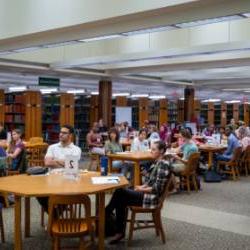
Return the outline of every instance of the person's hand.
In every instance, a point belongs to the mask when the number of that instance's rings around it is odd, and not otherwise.
[[[134,190],[137,191],[142,191],[142,186],[135,186]]]
[[[177,160],[179,160],[181,158],[177,155],[173,155],[173,158]]]

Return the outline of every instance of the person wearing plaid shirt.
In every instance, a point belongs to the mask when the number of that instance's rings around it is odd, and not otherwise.
[[[145,179],[145,183],[140,186],[135,186],[134,190],[122,188],[115,191],[109,203],[106,208],[106,216],[110,216],[115,209],[116,213],[116,221],[117,231],[115,236],[110,242],[110,244],[115,244],[125,237],[126,215],[126,208],[129,206],[142,206],[146,208],[155,208],[158,204],[159,200],[170,177],[170,167],[167,162],[163,160],[166,149],[166,144],[162,141],[158,141],[153,144],[151,150],[152,155],[156,162],[149,167],[149,172]]]

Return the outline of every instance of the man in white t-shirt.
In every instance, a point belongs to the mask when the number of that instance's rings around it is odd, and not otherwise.
[[[72,143],[73,136],[74,132],[74,128],[69,125],[65,125],[61,127],[61,128],[59,136],[59,143],[54,144],[49,146],[47,152],[45,156],[45,166],[51,167],[54,168],[59,168],[64,167],[65,161],[65,157],[66,155],[70,155],[75,156],[80,160],[81,156],[81,149],[77,146]]]
[[[133,140],[131,147],[131,152],[141,152],[148,151],[149,149],[149,144],[147,139],[146,141],[147,136],[147,132],[146,129],[141,129],[139,132],[138,137]]]
[[[65,156],[70,155],[76,156],[80,161],[81,155],[81,149],[77,146],[72,143],[74,131],[73,127],[69,125],[65,125],[61,127],[61,128],[59,136],[59,143],[53,144],[49,146],[47,152],[45,156],[45,166],[53,168],[63,168],[65,165]],[[37,198],[39,203],[43,207],[46,212],[48,212],[48,197],[39,197],[41,198]]]

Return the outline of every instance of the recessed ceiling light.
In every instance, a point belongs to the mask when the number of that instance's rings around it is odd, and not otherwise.
[[[78,40],[78,41],[83,42],[89,42],[103,40],[111,39],[120,37],[123,35],[118,34],[114,34],[112,35],[108,35],[96,37],[83,39]]]
[[[68,90],[67,93],[76,94],[80,94],[85,93],[85,90],[83,89],[79,90]]]
[[[91,91],[91,95],[99,95],[99,92],[94,92],[96,91],[92,92]]]
[[[40,89],[40,92],[43,94],[47,94],[55,92],[59,91],[58,90],[57,88],[43,88],[45,89]]]
[[[0,56],[5,55],[13,54],[13,52],[11,51],[0,51]]]
[[[209,102],[220,102],[222,100],[220,99],[209,99],[201,101],[204,103]]]
[[[148,97],[151,99],[163,99],[167,97],[163,95],[162,95],[152,95]]]
[[[78,41],[64,41],[66,42],[50,43],[52,44],[43,45],[40,47],[46,48],[50,48],[62,46],[70,45],[78,43]]]
[[[112,96],[114,97],[123,96],[130,96],[130,93],[114,93]]]
[[[20,52],[18,53],[23,52],[29,52],[34,51],[40,49],[41,49],[41,48],[37,46],[38,47],[33,47],[23,48],[12,50],[14,52]]]
[[[17,87],[9,87],[9,91],[14,92],[27,90],[27,87],[25,86],[19,86]]]
[[[240,103],[242,101],[238,100],[233,100],[229,101],[225,101],[225,103]]]
[[[250,18],[250,13],[243,13],[240,15],[244,15],[243,16],[248,18],[249,16]]]
[[[170,25],[168,26],[159,27],[153,28],[143,29],[139,30],[131,31],[123,33],[122,34],[127,36],[134,35],[149,33],[158,32],[172,30],[177,28],[174,26],[170,26]]]
[[[146,94],[132,94],[131,97],[134,98],[144,97],[148,97],[150,95]]]
[[[236,88],[234,89],[221,89],[224,91],[248,91],[249,90],[250,92],[250,88]]]

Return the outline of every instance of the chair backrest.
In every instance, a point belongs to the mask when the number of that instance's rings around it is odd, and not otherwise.
[[[29,162],[29,166],[45,166],[44,160],[46,152],[48,146],[46,145],[37,145],[33,147],[30,147],[29,150],[30,156],[28,162]]]
[[[191,174],[191,173],[195,172],[198,166],[200,157],[200,153],[198,152],[194,152],[196,153],[192,153],[189,157],[187,164],[186,162],[186,167],[184,172],[187,174]]]
[[[242,147],[238,147],[234,149],[233,156],[231,160],[231,162],[239,162],[239,161],[241,157],[242,151]]]
[[[27,161],[27,153],[25,148],[23,149],[22,150],[20,154],[21,154],[18,164],[18,168],[16,169],[18,169],[20,173],[25,173],[27,169],[28,164]]]
[[[160,209],[163,207],[163,204],[168,195],[169,195],[170,191],[174,189],[174,185],[175,181],[174,179],[175,177],[173,173],[172,172],[169,174],[169,178],[165,186],[164,191],[161,196],[159,200],[159,202],[157,208]]]
[[[52,233],[52,226],[55,221],[58,225],[59,233],[64,234],[75,234],[80,233],[81,225],[86,222],[89,231],[91,228],[91,202],[89,197],[85,195],[56,195],[49,198],[49,218],[48,229],[51,235]]]
[[[243,160],[245,160],[250,159],[250,145],[248,145],[244,151],[243,154]]]
[[[41,137],[31,137],[29,141],[30,144],[34,144],[43,143],[43,138]]]

